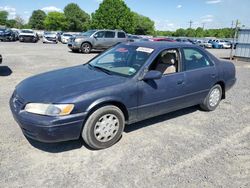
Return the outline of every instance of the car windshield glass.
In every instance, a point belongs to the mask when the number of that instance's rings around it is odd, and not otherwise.
[[[92,60],[89,64],[91,67],[96,68],[99,70],[106,70],[102,72],[107,72],[110,74],[115,74],[127,77],[130,77],[136,74],[144,64],[147,60],[154,50],[155,49],[145,47],[135,46],[127,44],[121,44],[116,46],[105,52],[96,58]]]
[[[57,33],[51,32],[44,32],[45,35],[55,35]]]
[[[23,30],[20,32],[25,33],[33,33],[33,31],[27,30]]]
[[[90,36],[97,30],[90,30],[88,31],[80,34],[80,35],[85,36]]]

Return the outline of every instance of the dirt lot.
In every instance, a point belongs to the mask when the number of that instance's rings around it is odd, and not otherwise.
[[[23,135],[17,124],[13,119],[8,105],[8,101],[14,89],[15,85],[25,78],[46,71],[84,63],[96,54],[85,55],[68,52],[67,46],[60,44],[5,43],[1,42],[0,47],[0,52],[3,56],[3,63],[0,68],[0,187],[125,187],[250,187],[250,67],[250,63],[236,62],[237,74],[237,83],[233,89],[228,92],[226,100],[222,101],[217,110],[209,113],[201,111],[196,107],[192,107],[128,126],[126,128],[122,139],[113,147],[99,151],[93,151],[86,148],[80,140],[54,144],[44,144],[33,141],[28,141]],[[229,50],[210,50],[218,56],[225,57],[229,55]]]

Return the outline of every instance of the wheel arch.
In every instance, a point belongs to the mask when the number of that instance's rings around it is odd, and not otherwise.
[[[129,119],[129,114],[127,108],[123,103],[118,100],[112,99],[108,99],[110,100],[103,100],[93,103],[88,107],[86,111],[89,113],[87,113],[87,117],[86,119],[96,110],[101,107],[109,105],[113,105],[117,107],[122,111],[124,115],[125,121],[128,121]]]
[[[217,84],[221,86],[222,90],[222,99],[225,99],[226,98],[225,87],[225,83],[223,81],[219,81],[214,85],[218,85]]]
[[[92,49],[93,45],[90,43],[92,42],[87,41],[83,41],[81,44],[81,48],[84,43],[88,43],[91,47]]]

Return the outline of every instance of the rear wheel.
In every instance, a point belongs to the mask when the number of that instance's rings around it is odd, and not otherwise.
[[[107,148],[111,146],[117,142],[120,138],[124,129],[125,121],[124,116],[122,112],[119,108],[115,106],[109,105],[110,106],[105,106],[98,109],[91,114],[87,120],[82,131],[82,137],[86,144],[92,148],[95,149],[102,149]]]
[[[90,44],[88,43],[83,43],[81,46],[81,52],[87,54],[91,52],[91,48],[92,48]]]
[[[200,104],[200,106],[203,110],[208,111],[212,111],[216,109],[216,108],[219,104],[221,100],[222,96],[222,89],[220,85],[218,84],[217,84],[213,86],[204,100],[202,104]]]

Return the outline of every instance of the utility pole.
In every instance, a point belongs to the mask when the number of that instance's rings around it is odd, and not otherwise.
[[[205,23],[202,23],[202,27],[204,31],[205,28]]]
[[[189,27],[191,30],[192,26],[193,21],[191,19],[189,22]]]
[[[235,24],[234,33],[233,43],[231,47],[230,56],[230,60],[234,59],[233,58],[233,49],[236,43],[237,35],[240,23],[238,19],[237,19]]]

